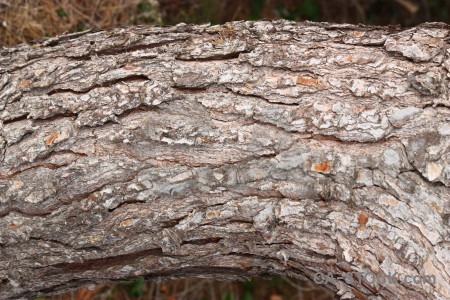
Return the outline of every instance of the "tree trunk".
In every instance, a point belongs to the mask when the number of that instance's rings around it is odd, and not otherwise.
[[[319,281],[342,299],[449,299],[450,293],[450,176],[449,25],[433,22],[410,29],[280,21],[232,22],[221,26],[179,24],[166,27],[143,26],[74,33],[1,50],[0,71],[0,299],[29,298],[107,281],[123,281],[143,276],[147,279],[165,279],[185,277],[212,277],[228,279],[279,274]]]

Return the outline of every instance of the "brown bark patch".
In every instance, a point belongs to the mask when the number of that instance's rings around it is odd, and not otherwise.
[[[355,289],[351,288],[353,289],[351,289],[353,294],[360,299],[367,300],[368,298],[361,293]]]
[[[134,70],[139,69],[139,67],[131,66],[126,66],[121,69],[126,70]]]
[[[19,87],[24,87],[30,84],[30,82],[28,81],[23,81],[19,83]]]
[[[123,221],[120,223],[121,228],[122,227],[126,227],[129,226],[133,224],[133,220],[132,219],[128,219]]]
[[[59,135],[59,132],[57,132],[55,133],[48,138],[45,143],[46,145],[50,145]]]
[[[311,85],[318,86],[319,84],[318,80],[314,78],[307,78],[299,76],[297,78],[297,84],[307,85]]]
[[[369,218],[364,214],[360,213],[358,216],[358,223],[360,226],[360,230],[364,230]]]

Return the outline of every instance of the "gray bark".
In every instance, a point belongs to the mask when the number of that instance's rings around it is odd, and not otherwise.
[[[1,50],[0,68],[0,299],[29,298],[107,281],[123,281],[142,276],[148,279],[166,279],[182,277],[213,277],[227,279],[273,274],[313,279],[317,271],[342,276],[352,272],[397,273],[398,285],[339,280],[325,285],[343,299],[450,299],[450,176],[449,25],[433,22],[409,29],[281,21],[235,22],[219,26],[181,24],[167,27],[143,26],[70,34]],[[435,275],[435,283],[409,284],[403,280],[405,275]]]

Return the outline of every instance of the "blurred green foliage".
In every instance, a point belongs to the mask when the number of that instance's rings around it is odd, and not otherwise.
[[[145,13],[150,12],[154,10],[153,5],[152,7],[151,3],[144,1],[137,3],[137,13]]]
[[[62,17],[67,16],[66,12],[62,9],[58,9],[56,12],[58,16]]]
[[[291,6],[286,6],[281,0],[277,0],[276,5],[279,16],[284,19],[293,20],[302,20],[319,21],[320,8],[315,0],[307,0],[299,1],[295,3]]]
[[[234,298],[233,294],[232,294],[229,292],[223,295],[223,300],[234,300]]]
[[[129,295],[137,298],[142,296],[144,293],[145,281],[143,277],[141,277],[134,281],[125,282],[119,283],[122,285],[128,286],[128,291]]]
[[[246,280],[242,283],[244,290],[242,295],[241,300],[253,300],[253,287],[255,283],[254,279],[253,278],[250,280]]]

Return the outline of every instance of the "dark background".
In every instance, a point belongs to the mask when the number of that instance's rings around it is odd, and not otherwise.
[[[360,23],[384,25],[391,24],[398,24],[409,26],[428,21],[448,21],[449,15],[450,1],[442,0],[296,0],[250,0],[246,1],[232,0],[227,1],[207,0],[200,1],[196,0],[162,0],[161,5],[164,16],[164,22],[171,24],[178,22],[193,22],[197,23],[210,21],[214,23],[221,23],[233,20],[271,18],[281,18],[299,21],[303,20],[335,22],[340,23]]]
[[[189,23],[209,23],[216,24],[234,20],[249,20],[281,18],[299,21],[305,20],[344,23],[362,23],[367,24],[412,26],[423,22],[438,21],[449,23],[450,0],[0,0],[0,44],[12,45],[23,42],[29,42],[43,36],[53,36],[66,31],[80,31],[90,28],[108,28],[124,25],[151,24],[172,25],[180,22]]]

